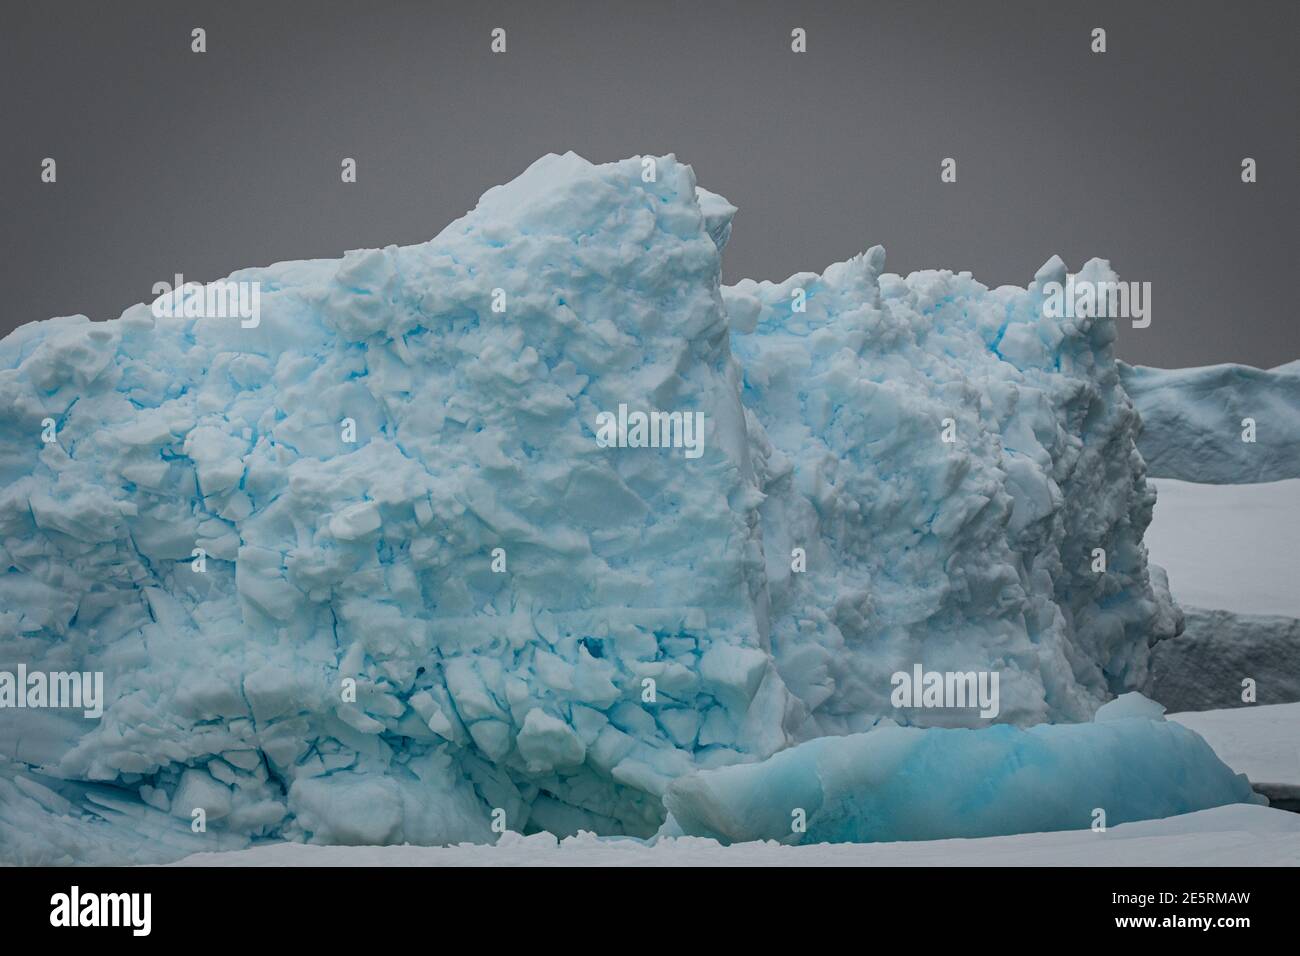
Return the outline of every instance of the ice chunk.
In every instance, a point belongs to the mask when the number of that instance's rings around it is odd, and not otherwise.
[[[1242,775],[1234,774],[1199,736],[1176,723],[1124,716],[1097,723],[1039,726],[1026,730],[1003,725],[980,729],[883,727],[867,733],[809,741],[758,763],[701,772],[674,780],[664,798],[673,820],[685,834],[733,842],[772,840],[792,844],[946,839],[1085,828],[1159,818],[1235,803],[1265,804]]]
[[[582,764],[587,749],[573,728],[569,724],[538,709],[533,709],[528,712],[518,736],[517,744],[531,771],[551,770],[559,766],[574,768]]]
[[[1121,695],[1115,699],[1104,704],[1099,708],[1094,716],[1094,721],[1099,722],[1135,718],[1143,718],[1151,720],[1163,720],[1166,707],[1136,692],[1130,692]]]

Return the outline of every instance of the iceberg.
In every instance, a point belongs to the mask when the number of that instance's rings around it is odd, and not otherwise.
[[[1110,320],[1043,317],[1041,286],[1067,274],[1052,258],[1026,289],[987,289],[965,273],[884,274],[880,248],[811,276],[723,287],[719,264],[737,210],[670,155],[594,165],[573,154],[546,156],[427,243],[240,270],[221,282],[259,313],[190,314],[217,295],[172,295],[165,310],[140,303],[109,322],[74,315],[24,325],[0,342],[0,670],[103,674],[103,713],[0,707],[0,860],[116,863],[273,841],[436,844],[491,841],[499,831],[652,835],[663,825],[668,786],[698,771],[765,760],[813,737],[859,732],[882,723],[986,726],[969,710],[900,711],[889,702],[891,672],[912,668],[1000,673],[1001,723],[1085,720],[1108,698],[1146,682],[1150,643],[1175,630],[1176,609],[1148,573],[1142,539],[1155,500],[1134,442],[1139,419],[1119,380]],[[1112,276],[1096,259],[1080,275]]]

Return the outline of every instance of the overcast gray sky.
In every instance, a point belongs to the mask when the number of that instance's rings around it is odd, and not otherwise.
[[[967,269],[988,285],[1024,284],[1053,252],[1075,269],[1093,255],[1109,258],[1124,279],[1152,282],[1152,325],[1140,331],[1121,325],[1120,353],[1130,361],[1167,367],[1234,360],[1267,367],[1300,357],[1295,308],[1299,91],[1293,45],[1300,32],[1300,3],[1280,2],[793,2],[305,2],[52,2],[5,6],[0,71],[5,136],[0,141],[4,305],[0,331],[57,314],[112,318],[178,271],[193,280],[212,280],[240,267],[425,240],[545,152],[573,149],[595,162],[670,150],[694,166],[700,182],[740,206],[723,276],[781,279],[884,244],[890,270]],[[1242,184],[1239,163],[1247,155],[1258,161],[1258,183]],[[358,183],[340,183],[342,157],[358,159]],[[490,30],[507,29],[508,53],[489,52]],[[206,28],[208,53],[190,53],[191,28]],[[940,183],[942,158],[958,159],[957,183]],[[58,183],[40,183],[40,162],[57,158]],[[808,53],[789,51],[793,27],[807,29]],[[1090,31],[1106,28],[1108,53],[1090,52]]]

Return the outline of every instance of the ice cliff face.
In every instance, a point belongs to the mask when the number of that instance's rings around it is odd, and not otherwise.
[[[813,734],[859,731],[889,709],[890,675],[919,661],[939,671],[996,670],[1003,674],[1002,719],[1017,723],[1088,719],[1098,704],[1145,674],[1148,641],[1174,634],[1175,617],[1166,593],[1152,593],[1142,540],[1155,498],[1134,445],[1140,422],[1117,377],[1111,320],[1044,318],[1042,286],[1065,281],[1065,266],[1053,257],[1027,287],[988,290],[966,274],[926,271],[903,278],[882,273],[884,251],[878,247],[819,275],[799,274],[780,284],[745,281],[724,291],[737,333],[733,346],[744,367],[744,399],[765,499],[761,506],[776,654],[783,676],[814,714]],[[910,723],[966,723],[969,715],[943,710],[913,717]],[[1092,260],[1081,275],[1094,281],[1116,279],[1104,262]],[[791,573],[790,551],[799,546],[808,552],[807,574]]]
[[[762,759],[805,737],[863,729],[885,716],[909,724],[975,720],[896,711],[889,704],[890,672],[912,666],[1002,672],[1002,722],[1085,719],[1108,695],[1145,681],[1148,643],[1169,627],[1170,612],[1149,586],[1141,537],[1153,504],[1133,442],[1136,418],[1118,380],[1106,321],[1043,319],[1037,288],[1065,270],[1053,260],[1026,290],[988,290],[963,274],[882,275],[879,249],[815,276],[721,289],[718,269],[734,211],[672,157],[593,166],[573,155],[546,157],[427,243],[240,271],[229,279],[260,288],[260,318],[160,318],[145,304],[100,324],[78,316],[27,325],[0,342],[0,670],[103,671],[107,702],[97,721],[68,710],[0,710],[0,858],[34,860],[121,856],[140,834],[156,858],[205,838],[235,845],[264,838],[366,843],[488,840],[495,811],[510,829],[650,834],[662,823],[664,789],[688,771]],[[703,415],[701,449],[605,447],[596,423],[621,409]],[[792,287],[806,289],[807,312],[790,311]],[[193,837],[194,809],[203,808],[209,834]],[[793,549],[805,548],[807,572],[791,571]],[[1095,548],[1106,551],[1106,573],[1092,571]]]

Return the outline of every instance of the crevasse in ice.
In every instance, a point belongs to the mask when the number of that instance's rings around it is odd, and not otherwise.
[[[0,857],[29,861],[151,859],[269,839],[371,843],[491,840],[494,812],[510,829],[650,835],[662,824],[667,785],[693,771],[764,759],[806,738],[864,730],[885,716],[903,723],[977,723],[973,712],[897,711],[888,703],[893,670],[998,670],[1005,723],[1086,719],[1104,699],[1144,681],[1148,644],[1174,628],[1175,609],[1150,586],[1141,539],[1153,502],[1133,440],[1138,421],[1118,381],[1108,320],[1043,319],[1038,288],[1065,268],[1052,259],[1026,289],[987,289],[962,273],[884,274],[881,250],[784,283],[720,284],[720,257],[735,210],[671,156],[595,166],[570,153],[542,159],[427,243],[243,270],[229,278],[260,288],[260,319],[161,318],[143,304],[106,323],[74,316],[25,325],[0,342],[0,669],[103,671],[107,702],[97,721],[70,710],[0,709]],[[621,408],[703,414],[703,449],[606,447],[596,439],[598,417]],[[207,832],[192,831],[194,808],[204,808]],[[792,572],[794,548],[803,548],[807,571]],[[803,288],[807,311],[792,310],[793,288]]]

